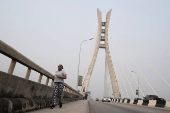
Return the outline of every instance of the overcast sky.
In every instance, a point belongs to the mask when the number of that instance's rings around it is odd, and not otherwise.
[[[119,31],[140,54],[170,83],[170,73],[169,69],[170,65],[170,31],[170,1],[168,0],[92,0],[50,0],[0,0],[0,39],[51,73],[54,73],[57,69],[58,64],[63,64],[63,65],[68,77],[65,82],[74,88],[76,88],[79,49],[81,41],[91,38],[96,38],[95,36],[97,28],[97,8],[101,9],[103,21],[105,22],[106,14],[111,8],[112,10],[109,29],[109,42],[111,54],[117,78],[119,78],[119,82],[121,86],[125,97],[127,97],[120,75],[121,72],[127,88],[130,98],[134,98],[123,71],[123,67],[128,77],[134,91],[138,88],[130,72],[126,66],[125,62],[119,54],[120,53],[124,56],[127,63],[132,70],[138,73],[140,80],[140,85],[145,95],[154,93],[123,49],[119,41],[123,44],[133,59],[144,74],[159,96],[164,98],[170,100],[170,88],[144,61],[122,38],[120,35],[113,30],[113,26]],[[104,91],[105,54],[105,50],[100,48],[98,55],[89,85],[89,91],[91,91],[93,98],[102,98]],[[93,41],[83,42],[81,55],[80,74],[83,72]],[[7,72],[10,63],[10,59],[1,54],[0,55],[0,71]],[[17,64],[13,74],[24,78],[26,73],[27,68],[17,63]],[[31,73],[30,80],[38,81],[39,73],[32,71]],[[46,77],[43,77],[42,83],[45,84]],[[139,96],[142,98],[141,91]],[[113,35],[117,35],[117,38]],[[121,62],[122,68],[119,62]],[[120,68],[120,73],[118,69],[118,68]]]

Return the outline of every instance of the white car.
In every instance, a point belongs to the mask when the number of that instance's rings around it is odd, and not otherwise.
[[[102,102],[111,102],[111,99],[108,97],[104,97],[102,100]]]

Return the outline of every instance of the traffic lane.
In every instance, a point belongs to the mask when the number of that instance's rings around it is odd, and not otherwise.
[[[89,101],[89,109],[90,113],[170,113],[170,110],[168,110],[164,108],[151,107],[145,106],[141,106],[129,104],[118,103],[112,102],[108,103],[110,102],[103,102]]]

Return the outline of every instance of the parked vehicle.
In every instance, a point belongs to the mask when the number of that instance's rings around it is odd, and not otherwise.
[[[145,95],[147,96],[143,97],[144,99],[151,100],[157,100],[158,98],[158,96],[156,95]]]
[[[143,100],[140,98],[136,98],[133,100]]]
[[[124,98],[122,99],[130,100],[130,98]]]
[[[99,101],[99,98],[96,98],[96,101]]]
[[[108,97],[104,97],[102,100],[102,102],[110,102],[112,100]]]
[[[156,100],[167,101],[163,98],[159,98]]]

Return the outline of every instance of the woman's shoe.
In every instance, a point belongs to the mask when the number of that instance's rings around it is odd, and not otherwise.
[[[56,107],[53,105],[49,108],[52,109]]]
[[[62,106],[62,102],[60,102],[59,105],[60,109]]]

